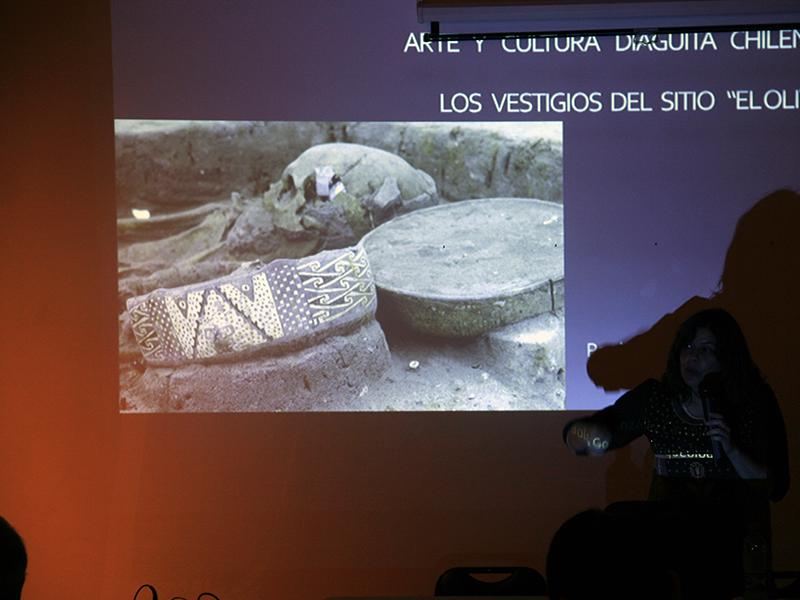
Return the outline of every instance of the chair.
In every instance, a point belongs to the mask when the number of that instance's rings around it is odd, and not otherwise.
[[[151,596],[151,600],[158,600],[158,594],[156,588],[150,584],[142,584],[137,590],[132,600],[138,600],[140,594],[142,590],[146,589],[150,592]]]
[[[547,590],[544,577],[537,570],[527,567],[457,567],[448,569],[440,575],[436,583],[434,596],[530,596],[547,595]],[[494,578],[498,576],[502,576],[498,581]]]
[[[768,579],[770,583],[768,590],[768,597],[776,599],[784,600],[800,598],[800,571],[773,571],[768,574]],[[785,583],[780,587],[776,584],[780,581],[785,581],[790,579],[789,583]]]
[[[156,588],[150,584],[144,584],[139,587],[134,596],[133,600],[138,600],[140,594],[145,588],[151,593],[151,600],[158,600],[159,598]],[[202,592],[197,598],[197,600],[201,600],[206,597],[216,600],[220,600],[216,595],[210,592]],[[179,596],[175,596],[170,599],[173,600],[187,600],[186,598]]]

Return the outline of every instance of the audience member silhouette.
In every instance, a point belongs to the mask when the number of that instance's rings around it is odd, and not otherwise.
[[[676,574],[670,570],[668,561],[662,556],[663,548],[650,537],[651,530],[642,528],[635,518],[612,514],[596,509],[590,509],[576,515],[565,522],[554,535],[547,555],[546,574],[549,598],[556,600],[673,600],[680,598],[680,585]]]
[[[0,600],[20,600],[27,570],[27,553],[22,538],[4,517],[0,517]]]

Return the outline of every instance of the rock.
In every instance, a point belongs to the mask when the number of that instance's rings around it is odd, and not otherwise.
[[[281,356],[267,357],[229,364],[189,365],[177,368],[148,367],[141,375],[128,369],[121,378],[121,410],[149,412],[240,412],[319,411],[346,403],[357,411],[359,399],[372,382],[379,380],[389,365],[389,352],[383,332],[376,321],[372,320],[349,334],[328,337],[317,345]]]

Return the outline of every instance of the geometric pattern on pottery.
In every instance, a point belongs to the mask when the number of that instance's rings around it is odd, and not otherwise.
[[[280,259],[247,274],[230,276],[182,288],[160,289],[127,301],[134,336],[146,361],[151,364],[176,364],[227,357],[280,342],[294,341],[335,328],[375,311],[376,299],[375,287],[367,256],[362,245],[351,248],[324,252],[298,260]]]

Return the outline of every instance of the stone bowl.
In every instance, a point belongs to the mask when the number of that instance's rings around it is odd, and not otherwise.
[[[379,297],[380,311],[421,333],[449,337],[477,336],[492,330],[563,306],[563,283],[564,279],[563,208],[560,204],[525,198],[486,198],[457,202],[419,210],[393,219],[368,233],[362,241],[368,255]]]

